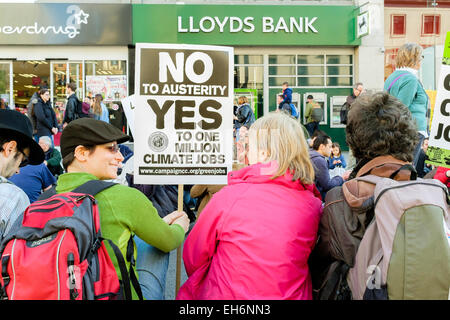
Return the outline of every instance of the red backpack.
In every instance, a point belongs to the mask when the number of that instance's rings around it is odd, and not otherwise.
[[[98,205],[93,196],[111,186],[115,183],[96,180],[85,183],[71,192],[56,194],[46,199],[37,201],[31,204],[17,220],[11,231],[3,239],[0,246],[1,260],[0,298],[4,300],[105,300],[122,298],[122,289],[126,299],[131,299],[130,280],[123,257],[118,247],[112,241],[107,240],[115,253],[121,270],[123,290],[113,264],[106,249],[101,233]]]

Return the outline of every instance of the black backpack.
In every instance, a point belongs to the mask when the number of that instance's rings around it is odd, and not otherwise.
[[[349,108],[349,105],[346,101],[342,106],[340,112],[340,123],[345,125],[347,124],[347,120]]]

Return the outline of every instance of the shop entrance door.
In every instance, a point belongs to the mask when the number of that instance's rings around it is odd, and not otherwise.
[[[67,100],[66,84],[73,82],[77,85],[76,96],[83,101],[84,93],[83,81],[84,75],[83,63],[75,61],[51,61],[51,77],[50,81],[51,87],[51,97],[56,114],[58,123],[62,124],[63,117]]]
[[[0,64],[0,108],[13,108],[14,105],[13,100],[13,81],[12,62],[8,61],[1,61]]]

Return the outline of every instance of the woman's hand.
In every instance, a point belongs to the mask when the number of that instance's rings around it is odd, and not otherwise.
[[[162,218],[167,224],[171,225],[173,222],[175,220],[182,216],[182,215],[186,213],[183,211],[175,211],[171,213]]]

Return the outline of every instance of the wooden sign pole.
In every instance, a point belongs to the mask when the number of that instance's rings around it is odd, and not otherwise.
[[[182,252],[182,245],[180,245],[177,249],[176,271],[176,279],[175,298],[177,295],[180,287],[181,277],[181,272]],[[178,211],[183,211],[183,203],[184,189],[184,185],[179,183],[178,188]]]

